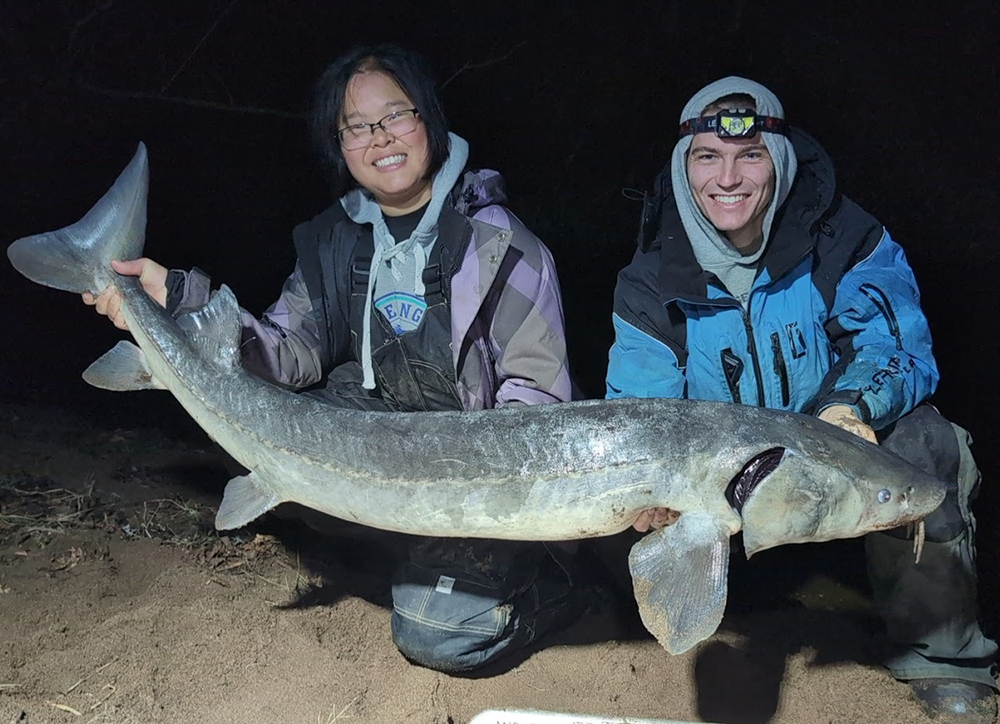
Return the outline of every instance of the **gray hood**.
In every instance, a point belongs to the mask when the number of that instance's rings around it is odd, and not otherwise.
[[[750,256],[743,256],[705,217],[695,202],[687,174],[687,156],[693,137],[689,135],[680,138],[674,147],[671,163],[671,175],[674,194],[681,220],[696,257],[702,268],[715,274],[738,299],[744,299],[752,284],[758,261],[766,248],[776,210],[784,203],[793,184],[797,171],[797,160],[791,141],[782,134],[762,132],[762,138],[772,158],[776,174],[774,196],[765,215],[763,226],[763,242],[758,250]],[[695,93],[685,106],[680,116],[679,124],[689,119],[699,117],[705,108],[722,97],[734,94],[747,94],[755,99],[757,114],[784,118],[784,110],[778,98],[768,89],[759,83],[735,76],[730,76],[711,83]]]

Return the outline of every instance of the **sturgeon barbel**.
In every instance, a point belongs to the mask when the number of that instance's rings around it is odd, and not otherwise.
[[[852,537],[919,521],[943,501],[945,485],[884,450],[810,416],[726,403],[667,399],[597,400],[472,412],[387,413],[340,409],[311,396],[291,392],[248,374],[240,364],[241,315],[234,294],[224,285],[204,309],[175,319],[143,292],[137,278],[115,275],[109,261],[143,256],[149,164],[143,144],[109,191],[81,220],[63,229],[20,239],[7,249],[12,264],[31,280],[60,290],[95,293],[114,283],[123,295],[123,313],[136,344],[121,342],[84,371],[87,382],[110,390],[167,389],[213,439],[251,472],[228,482],[215,522],[220,530],[241,527],[283,502],[292,501],[340,518],[383,529],[428,536],[554,541],[611,535],[629,528],[643,509],[663,506],[680,513],[677,523],[644,536],[631,550],[629,564],[642,621],[670,653],[682,653],[717,630],[725,609],[730,536],[742,530],[747,556],[778,545]]]

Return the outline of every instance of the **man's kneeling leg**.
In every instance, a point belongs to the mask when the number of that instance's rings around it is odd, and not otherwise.
[[[910,682],[915,694],[929,712],[948,721],[991,722],[996,712],[995,685],[991,669],[997,650],[995,643],[983,635],[978,620],[974,537],[975,521],[969,506],[978,489],[979,474],[971,455],[969,433],[945,420],[932,407],[924,405],[880,434],[880,442],[895,453],[952,486],[941,506],[925,519],[926,538],[919,564],[916,560],[912,537],[905,528],[868,535],[866,541],[868,568],[876,603],[887,628],[889,647],[883,661],[895,678]]]

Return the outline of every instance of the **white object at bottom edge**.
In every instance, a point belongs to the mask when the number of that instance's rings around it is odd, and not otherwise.
[[[700,723],[676,720],[609,716],[600,716],[530,710],[487,710],[476,715],[468,724],[700,724]]]

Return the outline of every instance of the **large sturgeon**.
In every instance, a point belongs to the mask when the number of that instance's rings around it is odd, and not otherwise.
[[[115,275],[109,261],[141,257],[145,238],[148,161],[143,144],[106,195],[81,220],[66,228],[17,240],[7,250],[12,264],[32,281],[61,290],[97,293],[113,282],[123,294],[123,313],[138,346],[123,341],[85,370],[84,379],[96,386],[112,390],[168,389],[201,427],[251,473],[228,482],[215,523],[220,530],[241,527],[284,501],[292,501],[346,520],[384,529],[422,535],[551,541],[610,535],[627,529],[643,510],[662,505],[680,513],[677,523],[642,537],[628,558],[642,621],[668,651],[679,654],[714,633],[722,618],[726,601],[729,537],[742,529],[746,555],[783,544],[846,538],[923,520],[944,498],[945,485],[876,446],[808,416],[717,402],[657,399],[577,402],[477,412],[380,413],[339,409],[313,397],[290,392],[250,375],[241,368],[239,308],[232,292],[224,285],[203,310],[175,319],[143,292],[136,278]]]

